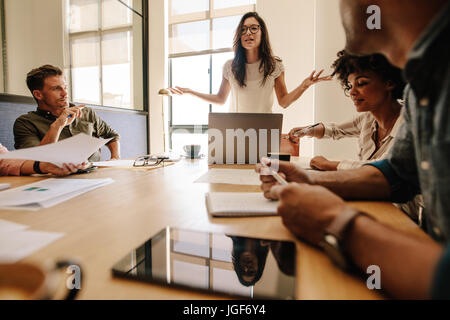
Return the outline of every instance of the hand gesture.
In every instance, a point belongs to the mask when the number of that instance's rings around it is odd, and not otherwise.
[[[64,128],[64,127],[73,123],[76,118],[81,118],[82,116],[82,109],[86,106],[84,105],[80,106],[76,106],[67,108],[64,108],[59,116],[55,121],[56,124],[60,127]]]
[[[316,73],[315,69],[311,74],[311,75],[302,82],[302,86],[306,89],[310,87],[312,85],[319,82],[324,81],[329,81],[333,79],[333,76],[329,75],[329,76],[320,77],[324,70],[322,69],[319,73],[315,74]]]
[[[306,136],[312,136],[312,132],[309,130],[307,126],[302,126],[304,127],[296,127],[290,130],[289,135],[289,139],[293,142],[298,144],[300,139]]]
[[[182,95],[187,93],[191,93],[191,89],[187,88],[184,88],[176,86],[177,87],[168,88],[169,91],[173,94],[178,95]]]

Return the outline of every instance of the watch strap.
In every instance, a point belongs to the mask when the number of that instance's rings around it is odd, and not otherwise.
[[[35,161],[33,165],[33,170],[38,174],[43,174],[43,173],[40,168],[40,161]]]
[[[344,239],[345,234],[349,227],[359,215],[363,215],[373,219],[373,218],[362,212],[352,208],[349,208],[339,214],[325,230],[325,234],[330,234],[336,237],[337,240],[341,243]]]

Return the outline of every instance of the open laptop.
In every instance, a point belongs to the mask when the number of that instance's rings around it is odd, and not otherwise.
[[[282,114],[244,113],[210,113],[209,118],[208,141],[208,160],[209,164],[253,164],[258,163],[261,157],[265,157],[270,152],[275,153],[279,152],[280,148],[283,116]]]

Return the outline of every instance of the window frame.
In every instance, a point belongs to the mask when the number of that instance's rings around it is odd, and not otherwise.
[[[173,87],[172,78],[173,71],[172,64],[172,59],[184,57],[189,57],[201,55],[209,55],[210,59],[209,66],[209,94],[213,94],[212,91],[213,82],[212,73],[213,55],[223,53],[233,52],[233,47],[212,49],[213,39],[213,19],[241,15],[246,12],[256,11],[256,4],[257,0],[255,0],[255,4],[218,9],[214,9],[214,0],[209,0],[209,10],[192,13],[177,15],[171,15],[172,9],[172,0],[168,0],[169,20],[168,24],[169,30],[169,40],[171,36],[172,25],[209,20],[210,23],[209,36],[210,49],[197,51],[178,53],[168,55],[168,63],[169,87]],[[207,133],[208,125],[173,125],[173,102],[172,97],[169,97],[168,114],[168,141],[170,151],[173,146],[172,136],[175,130],[184,130],[188,133],[194,134],[203,134]],[[209,104],[209,112],[212,112],[212,104]]]
[[[104,104],[103,81],[103,69],[102,46],[102,41],[105,34],[124,32],[133,32],[133,23],[130,23],[112,27],[103,28],[103,0],[97,0],[98,6],[98,25],[97,29],[93,29],[73,32],[70,32],[69,23],[66,23],[66,29],[65,33],[66,41],[66,47],[68,47],[69,56],[67,58],[68,63],[67,70],[70,96],[73,98],[73,77],[72,72],[73,68],[72,59],[73,59],[72,44],[72,39],[81,39],[91,37],[98,37],[99,57],[99,101],[100,105],[110,108],[118,109],[139,111],[148,113],[149,109],[148,80],[149,50],[148,28],[149,24],[148,17],[148,2],[145,0],[141,0],[142,13],[138,12],[120,0],[116,0],[133,12],[132,13],[140,16],[142,21],[142,56],[143,74],[142,91],[143,101],[142,109],[135,109],[134,100],[131,104],[130,108],[113,106],[107,106]],[[70,15],[70,0],[65,1],[66,8],[65,12],[66,18]],[[133,96],[133,88],[134,84],[131,80],[131,96]],[[131,60],[131,64],[135,63]]]

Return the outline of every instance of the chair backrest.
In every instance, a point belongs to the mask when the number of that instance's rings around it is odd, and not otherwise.
[[[144,155],[148,153],[147,131],[148,123],[148,113],[131,110],[118,109],[89,105],[105,122],[121,135],[121,158],[133,158]],[[8,150],[14,150],[14,143],[13,126],[16,119],[20,116],[36,109],[36,102],[30,97],[5,94],[0,94],[0,143],[4,145]],[[106,147],[102,147],[102,160],[108,159],[110,155],[109,151]]]

